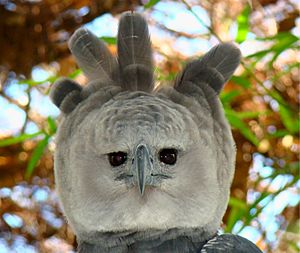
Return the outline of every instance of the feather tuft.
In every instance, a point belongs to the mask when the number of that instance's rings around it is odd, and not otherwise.
[[[217,45],[213,48],[201,58],[192,62],[186,66],[182,73],[177,78],[175,84],[175,88],[179,91],[183,93],[185,89],[184,84],[189,81],[196,83],[194,84],[207,83],[212,88],[219,94],[225,84],[231,76],[239,64],[241,56],[240,50],[230,43],[225,43]]]
[[[86,28],[80,28],[73,34],[69,41],[69,47],[73,55],[74,55],[79,66],[84,72],[90,80],[102,79],[103,80],[110,80],[114,71],[117,67],[117,63],[115,58],[111,54],[104,42],[98,38]]]
[[[67,113],[71,112],[82,100],[81,91],[82,93],[82,88],[79,84],[74,81],[70,79],[64,78],[62,78],[55,82],[51,88],[50,95],[50,97],[52,101],[62,112]]]
[[[151,43],[147,24],[144,18],[140,14],[128,12],[121,16],[118,33],[118,59],[120,67],[121,76],[125,79],[122,84],[125,89],[135,91],[133,90],[152,91],[153,89],[153,65]]]

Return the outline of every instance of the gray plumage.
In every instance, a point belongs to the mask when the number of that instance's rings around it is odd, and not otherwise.
[[[195,60],[188,64],[180,76],[178,76],[175,86],[176,90],[181,90],[181,86],[183,85],[183,93],[185,88],[184,85],[187,82],[191,82],[197,85],[201,85],[201,83],[207,83],[219,94],[225,84],[239,64],[241,55],[239,50],[233,45],[229,43],[223,43],[225,44],[220,44],[211,49],[210,51],[201,58],[197,60]]]
[[[261,253],[261,252],[257,247],[257,246],[248,240],[242,237],[237,235],[227,234],[222,234],[224,235],[217,236],[207,242],[203,247],[200,252],[201,253],[220,253],[224,252],[233,253]]]
[[[160,252],[169,253],[180,253],[184,252],[197,253],[261,253],[257,246],[248,240],[238,235],[227,234],[217,235],[211,239],[206,241],[200,242],[193,242],[189,237],[185,236],[179,236],[175,239],[167,240],[163,241],[161,238],[157,239],[143,240],[138,241],[138,243],[131,245],[116,246],[112,251],[108,251],[104,248],[98,245],[85,243],[80,244],[79,249],[80,253],[105,253],[109,252],[120,253],[124,252],[141,253],[156,253]]]
[[[81,101],[82,99],[81,97],[82,87],[74,81],[69,79],[63,78],[60,79],[54,83],[50,92],[50,96],[53,102],[62,112],[67,113],[71,112]]]
[[[150,38],[146,21],[143,17],[136,13],[125,13],[120,20],[119,27],[117,39],[118,39],[118,58],[122,80],[123,80],[122,84],[126,90],[135,91],[133,90],[151,91],[153,88],[153,72],[152,51]]]
[[[124,252],[139,253],[156,253],[160,252],[169,253],[196,252],[201,252],[199,251],[209,240],[202,240],[204,232],[198,229],[183,229],[186,231],[180,231],[180,229],[171,229],[167,231],[160,231],[138,232],[123,234],[125,233],[115,233],[113,236],[118,238],[120,243],[116,245],[109,249],[103,247],[103,244],[97,244],[83,243],[79,242],[79,252],[82,253],[111,253],[109,252],[118,253]],[[107,237],[111,237],[111,235],[107,235]],[[110,239],[106,240],[109,241]]]
[[[224,115],[223,108],[217,95],[237,66],[240,58],[239,50],[230,44],[223,44],[211,50],[208,54],[186,66],[172,85],[163,86],[153,91],[153,71],[151,50],[148,30],[145,20],[137,13],[125,13],[121,18],[118,36],[118,65],[102,43],[98,42],[88,31],[80,30],[71,38],[70,47],[79,64],[90,79],[88,85],[82,88],[72,80],[61,79],[54,85],[50,94],[52,100],[64,113],[59,126],[56,138],[55,167],[56,188],[60,198],[64,212],[77,237],[80,253],[117,252],[174,252],[199,252],[206,243],[214,237],[220,225],[228,203],[230,186],[233,177],[236,151],[229,125]],[[226,237],[220,237],[221,241]],[[229,238],[229,244],[233,241]]]
[[[109,80],[113,78],[112,74],[117,66],[116,60],[113,57],[104,42],[100,40],[86,28],[80,28],[73,34],[69,41],[69,47],[73,55],[74,55],[79,66],[90,80],[94,80],[98,79],[105,80]]]

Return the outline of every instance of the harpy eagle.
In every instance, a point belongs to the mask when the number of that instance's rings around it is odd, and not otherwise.
[[[61,79],[53,85],[50,95],[53,102],[63,113],[56,138],[55,165],[56,186],[65,216],[76,234],[79,253],[118,253],[135,252],[142,253],[167,252],[174,253],[197,252],[205,253],[222,252],[262,252],[253,244],[244,238],[230,234],[218,235],[218,230],[228,203],[230,187],[234,172],[236,150],[231,131],[218,96],[225,82],[230,78],[240,61],[240,51],[230,43],[221,44],[213,48],[201,58],[190,62],[171,84],[154,88],[153,64],[151,45],[147,24],[144,18],[136,13],[129,12],[123,14],[120,21],[117,39],[118,57],[113,57],[103,42],[85,28],[79,28],[69,40],[69,47],[78,64],[89,80],[88,85],[84,87],[69,79]]]

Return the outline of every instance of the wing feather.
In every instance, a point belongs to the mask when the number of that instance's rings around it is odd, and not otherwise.
[[[220,253],[224,252],[237,253],[262,253],[262,252],[257,246],[247,239],[237,235],[229,234],[224,234],[215,237],[207,242],[203,247],[200,252],[201,253]]]

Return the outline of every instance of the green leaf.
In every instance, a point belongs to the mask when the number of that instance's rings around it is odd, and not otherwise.
[[[80,69],[76,69],[76,70],[67,76],[72,79],[73,79],[77,77],[78,75],[82,73],[82,70]]]
[[[262,58],[269,53],[273,51],[270,49],[265,49],[267,50],[262,50],[250,55],[246,56],[246,58],[256,58],[258,60]]]
[[[41,158],[46,147],[47,147],[50,137],[49,135],[45,135],[44,139],[41,140],[37,145],[32,154],[26,169],[25,176],[26,180],[27,179],[32,175],[33,171],[36,166],[38,162]]]
[[[280,104],[286,107],[290,107],[289,106],[280,94],[280,93],[273,89],[270,90],[269,88],[267,91],[267,94],[271,96],[274,99]]]
[[[23,134],[15,137],[3,139],[4,140],[0,140],[0,147],[8,146],[14,144],[22,142],[26,140],[34,138],[42,134],[43,132],[40,131],[32,134]]]
[[[233,197],[230,197],[229,204],[230,207],[231,205],[231,210],[228,217],[227,222],[225,229],[225,232],[232,232],[232,230],[237,221],[242,219],[242,218],[247,212],[247,204],[243,202],[243,201]]]
[[[243,201],[234,197],[230,197],[229,202],[229,206],[234,207],[238,207],[240,209],[247,211],[247,204]]]
[[[232,102],[234,99],[235,98],[239,95],[240,95],[240,91],[236,90],[233,90],[229,92],[222,92],[220,96],[221,101],[223,104]]]
[[[236,207],[233,207],[230,212],[228,217],[226,226],[224,230],[225,233],[230,233],[232,230],[237,221],[240,220],[240,219],[242,215],[240,209]]]
[[[298,38],[294,35],[289,32],[282,32],[284,33],[280,33],[275,36],[263,38],[256,38],[257,40],[264,41],[274,41],[274,45],[270,47],[271,48],[265,50],[259,51],[246,57],[247,58],[255,58],[258,60],[270,53],[274,53],[273,57],[272,58],[269,62],[270,67],[277,58],[283,51],[292,47],[292,45],[298,41]]]
[[[258,146],[259,142],[259,141],[252,131],[251,131],[246,123],[241,120],[237,114],[237,113],[230,109],[225,109],[225,113],[227,118],[229,122],[233,127],[238,129],[245,138],[251,142],[256,146]]]
[[[288,129],[290,133],[294,134],[298,132],[299,130],[300,125],[299,118],[294,117],[294,116],[291,110],[287,107],[280,104],[279,105],[279,113],[282,120],[283,125]]]
[[[249,5],[243,11],[237,18],[238,31],[236,39],[236,42],[241,43],[245,40],[249,31],[249,18],[251,10]]]
[[[288,36],[293,35],[289,32],[281,32],[277,34],[272,36],[264,37],[256,37],[256,40],[263,41],[278,40],[280,40]]]
[[[294,35],[290,33],[285,33],[275,39],[278,41],[272,46],[272,50],[276,51],[280,51],[280,50],[288,48],[293,43],[298,41],[298,38]]]
[[[287,33],[286,36],[283,37],[278,40],[271,48],[271,50],[275,52],[275,53],[270,62],[269,63],[269,64],[271,67],[273,63],[282,52],[290,48],[292,44],[293,44],[298,41],[298,38],[290,33]]]
[[[48,126],[49,130],[49,135],[54,135],[56,132],[57,128],[55,120],[51,117],[49,116],[47,119]]]
[[[246,88],[246,89],[250,87],[251,85],[250,81],[246,78],[242,76],[232,76],[231,79],[231,81],[241,86],[241,87]]]
[[[53,83],[60,77],[54,76],[50,76],[50,77],[44,80],[40,81],[35,81],[31,79],[19,80],[18,83],[21,84],[26,84],[32,87],[33,86],[37,86],[41,84],[43,84],[47,82],[52,83]],[[67,76],[72,79],[73,79],[78,76],[82,72],[81,69],[78,69],[76,70]]]
[[[114,45],[118,42],[117,41],[116,37],[112,37],[104,36],[99,38],[108,44],[110,45]]]
[[[298,219],[289,223],[287,227],[286,231],[291,232],[297,234],[299,233],[300,224],[300,220],[298,217]],[[295,251],[298,252],[300,251]]]
[[[59,78],[56,76],[52,76],[44,80],[40,81],[35,81],[31,79],[23,80],[21,80],[17,83],[22,84],[26,84],[32,87],[33,86],[37,86],[41,84],[43,84],[47,82],[53,83],[54,82]]]
[[[144,5],[145,10],[146,9],[150,8],[159,2],[161,0],[149,0],[147,4]]]
[[[271,113],[268,111],[245,111],[241,112],[236,112],[236,115],[241,119],[253,119],[258,117],[262,115],[265,115]]]

